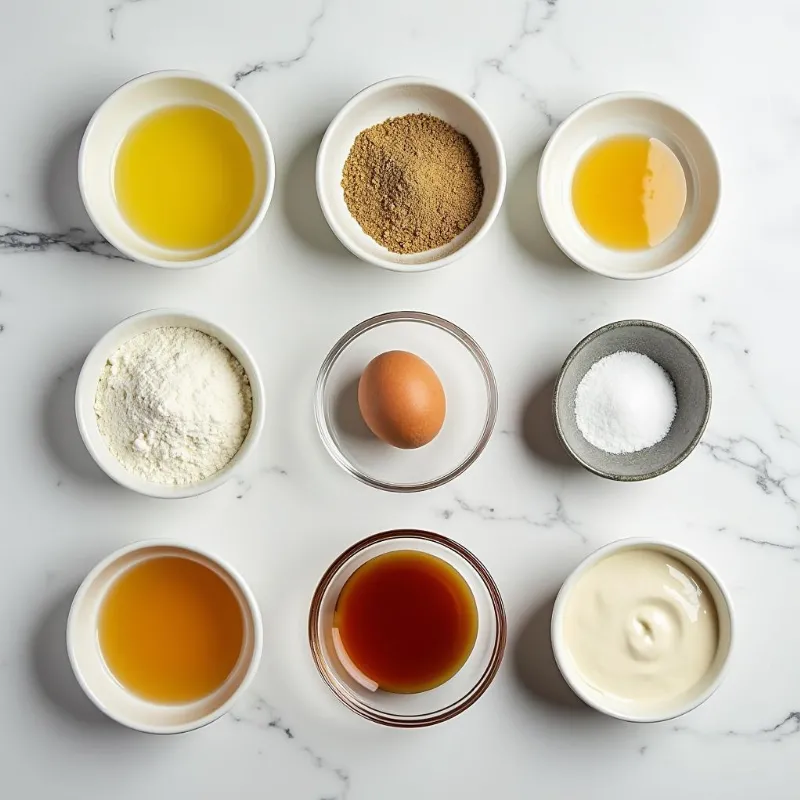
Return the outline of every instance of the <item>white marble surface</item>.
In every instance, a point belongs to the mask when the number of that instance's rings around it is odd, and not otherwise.
[[[800,10],[792,0],[759,5],[741,0],[605,0],[410,0],[398,5],[366,0],[229,0],[225,3],[152,0],[4,1],[0,147],[0,420],[3,546],[0,576],[0,796],[4,798],[280,798],[288,800],[399,800],[403,798],[789,798],[800,793],[800,422],[796,338],[800,101]],[[77,140],[93,109],[119,83],[147,70],[171,67],[197,69],[237,86],[264,118],[277,152],[276,198],[255,241],[229,260],[199,272],[172,273],[120,260],[87,227],[75,186]],[[477,706],[447,725],[420,731],[386,730],[355,718],[323,687],[310,662],[304,627],[310,595],[322,571],[345,546],[370,532],[399,525],[431,528],[467,544],[492,570],[508,605],[511,643],[497,680]],[[265,659],[253,689],[232,715],[197,733],[168,739],[135,734],[109,723],[82,697],[69,672],[63,644],[66,608],[81,577],[102,555],[137,538],[170,536],[209,546],[239,567],[258,595],[266,625]],[[340,247],[321,219],[313,188],[314,153],[329,119],[354,92],[377,79],[407,73],[429,74],[473,93],[496,124],[507,149],[510,188],[501,218],[475,253],[442,271],[416,276],[393,275],[361,264]],[[265,374],[270,412],[262,449],[238,480],[205,497],[168,503],[141,498],[114,485],[97,470],[79,441],[71,406],[77,370],[91,345],[113,324],[132,312],[163,305],[186,306],[227,322],[249,343]],[[623,284],[589,275],[565,262],[543,231],[534,192],[537,157],[553,126],[581,101],[621,88],[655,91],[681,104],[705,125],[722,158],[725,192],[721,222],[707,248],[681,271],[650,282]],[[615,722],[578,706],[557,679],[547,643],[548,604],[564,576],[589,551],[620,535],[661,535],[692,547],[715,566],[732,590],[738,612],[739,644],[727,683],[705,706],[678,721],[642,727]],[[333,341],[349,326],[372,313],[406,307],[441,313],[462,325],[482,343],[496,368],[501,395],[498,429],[482,459],[457,482],[434,492],[407,498],[378,493],[351,480],[323,452],[312,423],[311,396],[317,367]],[[582,472],[559,456],[548,427],[549,382],[576,340],[604,322],[632,315],[659,320],[680,330],[700,348],[711,370],[716,399],[702,447],[673,473],[644,485],[616,485]]]

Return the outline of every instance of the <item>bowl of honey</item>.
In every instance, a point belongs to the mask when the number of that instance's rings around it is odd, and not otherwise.
[[[172,268],[200,267],[226,257],[253,234],[266,214],[274,190],[275,168],[273,148],[263,123],[248,102],[232,88],[197,73],[171,70],[147,73],[119,87],[97,110],[84,133],[79,156],[79,188],[89,216],[102,235],[126,256],[156,266]]]
[[[98,708],[114,720],[133,729],[156,734],[182,733],[205,726],[227,712],[251,681],[259,665],[262,649],[262,622],[256,599],[241,577],[229,565],[205,551],[176,542],[148,541],[133,544],[108,556],[91,571],[78,590],[72,603],[67,626],[67,647],[72,668],[81,687]]]
[[[538,178],[538,197],[543,220],[554,241],[570,259],[588,271],[619,279],[642,279],[666,274],[690,260],[707,241],[716,222],[721,194],[720,166],[711,143],[699,124],[682,110],[660,98],[643,93],[618,93],[602,96],[577,109],[558,127],[543,151]]]
[[[471,706],[489,687],[502,661],[506,639],[506,616],[499,590],[486,568],[467,548],[439,534],[416,530],[394,530],[376,534],[353,545],[333,562],[322,578],[313,597],[309,618],[309,638],[313,659],[324,681],[345,705],[364,718],[389,726],[403,728],[426,727],[452,718]]]

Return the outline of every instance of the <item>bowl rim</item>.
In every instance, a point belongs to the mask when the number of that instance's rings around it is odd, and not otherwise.
[[[440,81],[429,77],[413,75],[405,75],[380,80],[365,87],[352,96],[331,120],[320,143],[315,166],[315,182],[317,196],[324,218],[341,244],[354,255],[363,261],[390,271],[413,274],[440,268],[453,262],[472,250],[491,228],[497,218],[504,199],[507,180],[507,167],[502,141],[493,123],[473,98]],[[454,251],[442,257],[418,264],[403,264],[373,255],[360,247],[339,224],[329,207],[323,187],[327,184],[324,174],[331,139],[344,118],[359,104],[372,95],[396,86],[421,87],[431,87],[446,93],[467,106],[475,113],[488,132],[498,164],[498,189],[485,219],[468,241]]]
[[[496,422],[498,410],[498,393],[496,377],[488,357],[478,343],[465,331],[457,325],[439,316],[426,312],[405,310],[389,312],[370,317],[352,327],[336,341],[323,361],[316,380],[314,399],[314,411],[317,430],[325,448],[334,461],[348,474],[370,487],[396,493],[414,493],[440,487],[465,472],[482,454],[492,435]],[[405,321],[430,325],[449,334],[470,352],[482,372],[487,393],[487,410],[483,428],[476,444],[463,460],[451,470],[436,478],[418,483],[400,484],[374,478],[353,465],[335,442],[329,430],[326,420],[324,396],[328,378],[338,359],[351,343],[363,334],[375,328],[398,321]]]
[[[580,105],[567,116],[558,126],[549,139],[542,152],[537,178],[537,198],[542,218],[548,233],[555,243],[571,261],[586,271],[617,280],[642,280],[663,276],[681,267],[696,255],[705,245],[716,227],[718,221],[723,192],[722,173],[718,155],[708,135],[695,118],[681,107],[667,100],[658,94],[639,91],[622,91],[603,94]],[[566,129],[585,113],[598,106],[626,100],[644,101],[662,105],[683,117],[695,128],[707,147],[716,177],[717,188],[715,206],[710,220],[705,230],[697,241],[688,251],[666,265],[632,273],[625,273],[599,268],[588,261],[578,257],[571,246],[556,234],[551,223],[549,206],[544,197],[545,191],[543,169]]]
[[[712,389],[709,372],[698,350],[681,334],[664,324],[644,319],[626,319],[608,323],[588,334],[575,345],[566,358],[559,371],[554,390],[552,402],[552,414],[558,438],[569,454],[582,466],[590,472],[607,479],[623,482],[637,482],[651,479],[665,474],[675,468],[687,458],[698,445],[706,429],[710,417],[712,401]],[[609,331],[620,328],[637,326],[656,329],[673,337],[687,349],[699,366],[706,392],[702,422],[696,433],[683,451],[665,465],[640,475],[622,475],[607,471],[590,463],[581,457],[570,445],[564,431],[559,410],[562,387],[567,370],[585,346]]]
[[[97,108],[90,119],[82,136],[78,156],[78,185],[84,207],[92,223],[106,240],[124,255],[133,260],[161,268],[178,270],[199,268],[226,258],[251,237],[264,220],[274,193],[276,169],[274,151],[269,135],[263,122],[251,104],[235,89],[202,73],[192,70],[165,69],[149,71],[126,81],[110,93]],[[153,257],[130,248],[107,229],[100,218],[94,213],[85,191],[85,181],[87,150],[91,145],[90,139],[101,116],[107,109],[107,105],[112,98],[143,83],[176,78],[190,79],[208,85],[230,97],[244,112],[252,122],[261,144],[265,161],[266,178],[263,194],[251,223],[231,242],[220,250],[204,257],[179,261]]]
[[[136,313],[127,317],[108,330],[91,349],[84,361],[77,381],[75,393],[75,415],[81,439],[95,462],[109,478],[123,487],[143,495],[161,499],[180,499],[198,496],[217,488],[229,480],[234,469],[238,469],[255,451],[264,429],[266,415],[264,386],[257,363],[244,343],[225,327],[197,313],[177,308],[157,308]],[[204,324],[236,345],[243,357],[232,354],[241,365],[250,382],[252,401],[250,428],[241,446],[232,459],[217,472],[198,483],[183,485],[160,484],[142,479],[125,469],[107,447],[97,448],[89,434],[90,425],[97,425],[94,410],[94,403],[99,375],[89,369],[89,365],[97,356],[105,354],[106,360],[121,344],[111,345],[112,341],[139,322],[172,316],[182,318],[188,327],[198,330],[196,323]],[[229,349],[227,342],[213,334],[208,334]],[[167,326],[155,324],[147,330]]]
[[[496,583],[483,563],[468,549],[449,537],[426,530],[410,528],[387,530],[368,536],[353,544],[340,554],[326,570],[315,589],[310,606],[308,621],[308,636],[312,659],[322,679],[340,701],[358,715],[373,722],[395,728],[417,728],[428,727],[452,719],[473,705],[486,691],[496,675],[502,662],[507,641],[507,618],[502,596]],[[490,596],[496,627],[496,634],[489,662],[478,680],[462,698],[433,714],[402,717],[385,714],[353,700],[339,691],[327,665],[317,630],[317,624],[324,597],[334,577],[352,558],[373,545],[398,539],[417,539],[437,544],[453,552],[467,562],[477,575]]]
[[[145,733],[159,735],[172,735],[190,732],[205,727],[228,713],[251,684],[260,665],[263,651],[263,622],[260,609],[254,594],[240,573],[226,560],[203,548],[174,538],[140,540],[127,545],[109,554],[96,564],[84,578],[71,601],[65,633],[65,644],[70,665],[76,680],[85,694],[99,710],[111,719],[124,726]],[[161,547],[172,548],[201,556],[219,568],[238,588],[247,605],[247,612],[251,616],[253,628],[253,652],[246,670],[239,684],[228,699],[210,713],[190,723],[178,725],[142,725],[134,723],[128,718],[107,707],[97,696],[87,681],[77,661],[73,639],[78,622],[76,617],[77,611],[94,583],[102,572],[117,561],[131,553]]]
[[[715,570],[693,551],[671,541],[650,537],[628,537],[615,540],[600,547],[581,560],[564,581],[556,597],[551,618],[550,634],[554,656],[560,673],[577,697],[589,706],[606,715],[624,721],[638,723],[649,723],[666,721],[682,716],[703,704],[719,689],[728,673],[736,639],[735,611],[731,595]],[[586,693],[583,686],[573,679],[569,669],[565,668],[565,653],[568,649],[563,640],[562,629],[566,603],[571,592],[582,576],[592,567],[604,559],[618,552],[637,548],[659,549],[672,554],[688,567],[693,568],[685,559],[694,560],[707,574],[716,587],[724,603],[723,609],[714,601],[718,616],[725,616],[729,622],[730,640],[726,655],[714,679],[705,690],[689,700],[675,712],[628,715],[607,708]]]

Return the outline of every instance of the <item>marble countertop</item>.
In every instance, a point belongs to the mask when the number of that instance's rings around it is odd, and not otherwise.
[[[0,795],[4,798],[280,798],[284,800],[398,800],[405,798],[781,798],[796,796],[800,769],[800,420],[794,323],[800,286],[798,208],[800,109],[800,9],[795,2],[588,0],[408,0],[400,5],[361,0],[229,0],[225,4],[170,0],[6,3],[1,67],[6,81],[0,137],[0,327],[3,555],[0,561]],[[465,714],[441,726],[415,732],[385,729],[357,718],[337,702],[313,670],[306,638],[306,615],[313,587],[330,561],[352,542],[376,530],[406,525],[436,530],[467,545],[489,566],[506,600],[511,635],[504,664],[487,694]],[[76,189],[76,150],[87,119],[109,91],[138,73],[174,67],[200,70],[237,88],[263,117],[275,146],[278,172],[275,198],[257,237],[229,260],[200,271],[171,272],[123,261],[90,228]],[[231,715],[199,732],[165,739],[134,733],[109,722],[83,697],[69,670],[62,639],[70,597],[89,568],[111,550],[146,537],[173,537],[206,546],[238,566],[258,596],[265,618],[265,658],[252,689]],[[444,270],[413,276],[396,275],[362,264],[340,246],[321,217],[312,181],[316,150],[328,121],[352,94],[378,79],[408,73],[431,75],[472,94],[495,123],[507,149],[510,188],[500,218],[477,250]],[[206,496],[171,503],[143,498],[112,484],[94,465],[79,439],[72,406],[77,371],[94,341],[121,318],[145,308],[184,306],[229,324],[249,344],[264,373],[270,410],[261,450],[234,481]],[[622,283],[587,274],[565,260],[544,232],[535,199],[535,176],[542,147],[561,118],[592,96],[624,88],[652,91],[674,100],[701,121],[719,150],[725,189],[720,223],[705,250],[678,272],[653,281]],[[739,644],[727,682],[702,708],[673,722],[643,726],[615,722],[578,705],[558,677],[548,642],[549,606],[563,578],[592,549],[623,535],[660,536],[691,547],[715,566],[735,598]],[[497,430],[482,458],[455,483],[419,496],[392,496],[360,485],[335,466],[317,439],[310,402],[317,368],[336,337],[369,314],[411,307],[447,316],[475,336],[494,364],[502,397]],[[645,484],[624,485],[598,479],[564,460],[547,415],[554,374],[573,344],[607,321],[633,316],[655,319],[680,330],[700,349],[711,371],[715,398],[711,422],[699,449],[674,472]]]

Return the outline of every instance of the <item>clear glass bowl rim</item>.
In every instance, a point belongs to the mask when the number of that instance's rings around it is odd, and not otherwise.
[[[474,339],[460,327],[439,316],[425,312],[413,311],[395,311],[373,316],[356,325],[344,334],[333,346],[320,367],[316,383],[314,408],[317,428],[321,439],[327,451],[338,465],[356,479],[374,488],[397,493],[414,493],[439,487],[459,476],[476,461],[486,447],[495,426],[498,407],[498,393],[495,375],[487,356]],[[433,326],[453,336],[468,350],[477,363],[483,375],[488,399],[486,416],[481,434],[476,444],[466,457],[450,471],[432,480],[416,483],[400,484],[379,480],[356,468],[339,448],[332,437],[325,419],[325,389],[329,375],[338,359],[347,347],[361,335],[377,327],[397,321],[416,322]]]
[[[314,593],[309,613],[308,634],[313,660],[323,680],[343,704],[359,715],[374,722],[396,728],[417,728],[431,726],[453,718],[474,704],[484,693],[492,682],[502,662],[507,639],[507,618],[501,594],[492,576],[480,560],[468,549],[454,540],[437,533],[415,529],[395,529],[374,534],[355,543],[342,553],[324,573]],[[496,634],[491,654],[487,665],[480,677],[465,695],[455,702],[433,713],[404,717],[380,712],[342,693],[337,686],[337,681],[327,662],[318,633],[318,621],[324,597],[335,576],[352,558],[373,545],[398,539],[417,539],[437,544],[452,551],[466,561],[479,577],[490,597],[496,625]]]

